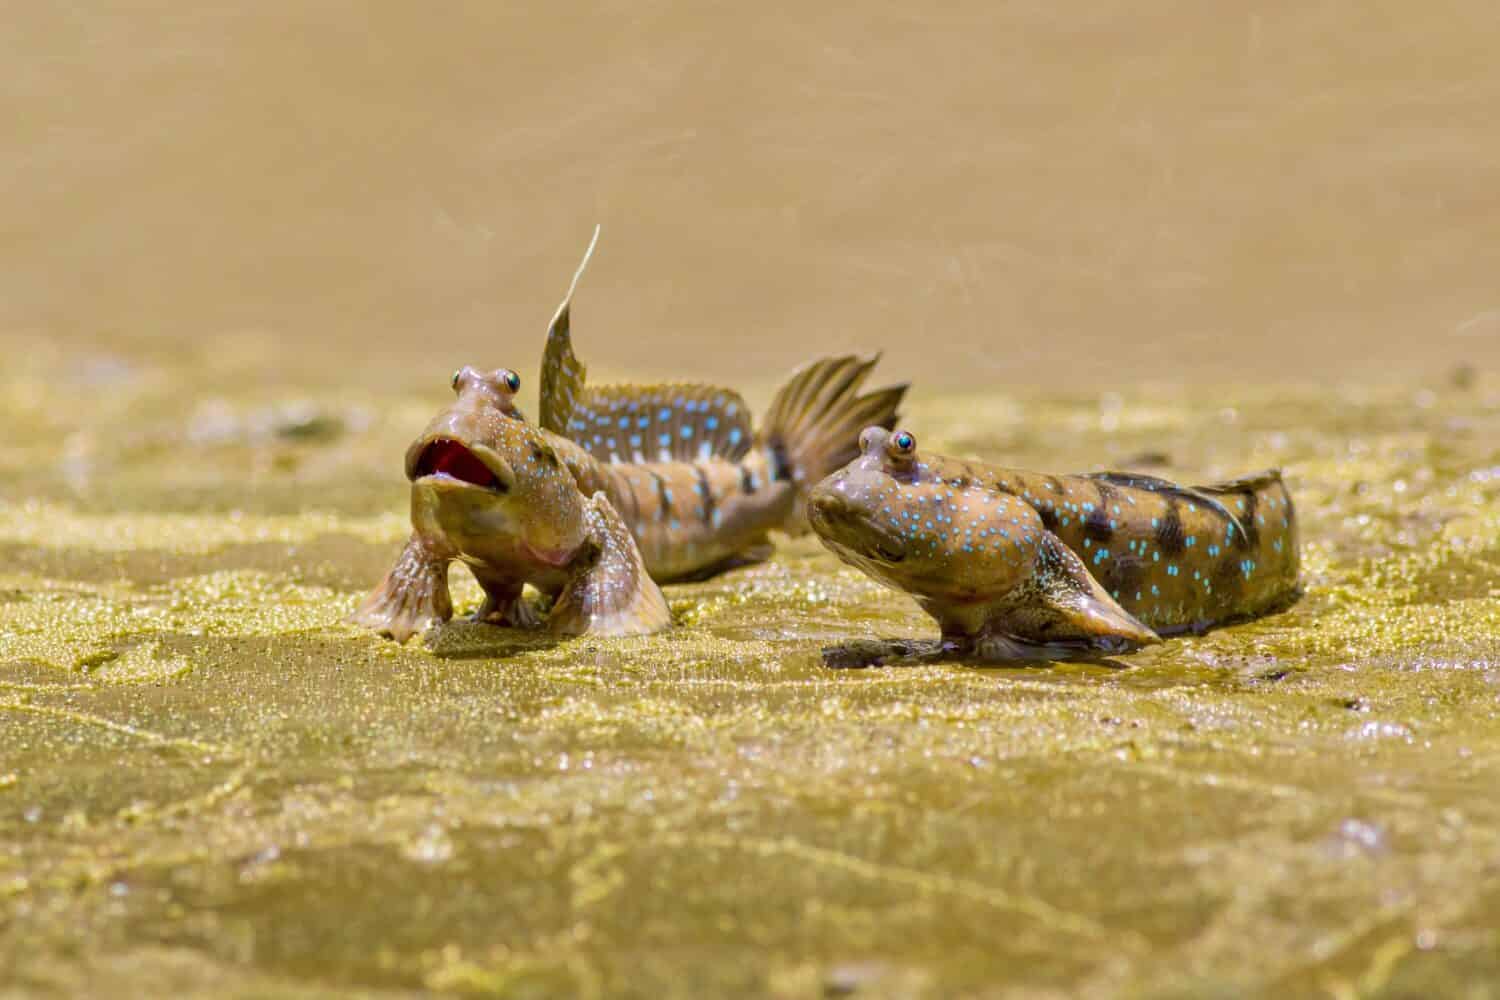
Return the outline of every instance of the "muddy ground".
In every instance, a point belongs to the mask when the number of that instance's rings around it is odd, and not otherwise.
[[[1304,519],[1306,595],[1287,613],[1099,664],[828,670],[819,649],[843,641],[935,633],[916,606],[845,568],[808,538],[784,543],[773,562],[667,592],[680,626],[648,640],[554,642],[533,634],[457,623],[401,648],[341,623],[395,555],[404,531],[398,457],[408,435],[447,394],[442,382],[408,395],[306,391],[291,397],[236,395],[237,379],[195,367],[199,399],[174,392],[186,373],[102,359],[83,370],[40,345],[0,397],[7,423],[25,428],[0,454],[10,494],[0,508],[0,902],[9,982],[22,989],[303,993],[338,987],[647,996],[717,993],[931,995],[1009,987],[1076,995],[1200,995],[1253,989],[1432,995],[1500,977],[1500,455],[1500,384],[1484,378],[1376,390],[915,393],[908,420],[931,446],[1044,469],[1127,466],[1210,479],[1268,465],[1285,468]],[[475,585],[458,571],[461,608],[478,602]],[[90,411],[66,405],[87,392],[110,402]]]
[[[1500,258],[1497,7],[1486,0],[1269,2],[1243,9],[1189,2],[866,4],[196,4],[13,5],[0,29],[0,995],[288,995],[487,992],[516,996],[1496,996],[1500,959]],[[783,372],[817,352],[884,350],[882,374],[914,381],[906,423],[927,447],[1048,471],[1130,468],[1199,482],[1280,465],[1303,517],[1305,596],[1284,614],[1095,665],[830,670],[823,646],[935,632],[912,604],[846,569],[809,539],[784,540],[772,562],[668,592],[678,627],[650,640],[569,642],[460,623],[400,648],[342,623],[395,556],[405,529],[401,455],[462,363],[519,368],[531,403],[544,327],[595,223],[605,232],[573,313],[579,353],[604,376],[723,379],[763,406]],[[478,591],[456,572],[463,611]]]

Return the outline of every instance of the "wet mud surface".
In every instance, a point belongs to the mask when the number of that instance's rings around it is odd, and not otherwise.
[[[129,4],[10,4],[0,39],[0,581],[0,995],[277,996],[375,995],[903,997],[1499,996],[1500,961],[1500,235],[1498,6],[1486,0],[1274,0],[1242,8],[1168,1],[805,4],[240,4],[143,0]],[[1303,521],[1305,596],[1283,614],[1099,663],[827,669],[824,646],[936,639],[932,622],[804,538],[783,543],[772,562],[666,592],[679,626],[650,640],[571,642],[461,623],[399,648],[342,623],[395,557],[406,528],[401,456],[462,364],[516,368],[529,414],[545,326],[595,224],[605,231],[573,311],[576,346],[594,375],[727,380],[762,408],[783,372],[819,353],[885,351],[877,378],[913,380],[908,425],[925,447],[1049,472],[1130,469],[1202,482],[1281,465]],[[460,611],[478,604],[478,588],[455,570]]]
[[[0,950],[10,985],[24,991],[316,994],[335,987],[398,995],[422,990],[535,995],[949,996],[959,992],[1187,996],[1246,992],[1435,995],[1500,978],[1500,451],[1500,384],[1481,376],[1403,386],[1256,390],[1142,385],[1104,393],[914,393],[908,422],[927,447],[1056,471],[1128,467],[1204,481],[1271,465],[1284,468],[1303,520],[1306,594],[1284,614],[1101,662],[983,669],[962,664],[831,671],[820,660],[823,646],[936,635],[911,602],[844,568],[811,539],[784,540],[772,562],[666,591],[679,626],[652,639],[556,642],[538,634],[456,623],[400,648],[341,623],[394,556],[405,531],[399,457],[408,436],[444,398],[441,386],[381,395],[348,387],[260,397],[202,375],[193,399],[170,391],[182,373],[140,361],[97,408],[72,408],[68,359],[39,345],[0,389],[6,436],[0,469]],[[477,605],[478,588],[455,569],[459,609]]]

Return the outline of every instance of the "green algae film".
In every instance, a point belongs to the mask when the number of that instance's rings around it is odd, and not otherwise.
[[[399,546],[404,526],[397,456],[427,405],[419,395],[389,399],[385,417],[316,435],[194,434],[145,392],[139,422],[74,412],[67,427],[18,422],[0,457],[10,475],[0,517],[0,981],[19,994],[110,992],[303,996],[344,989],[376,994],[918,996],[1016,992],[1030,995],[1475,994],[1500,975],[1500,559],[1500,388],[1484,378],[1459,394],[1406,386],[1334,393],[1131,391],[1104,398],[1006,394],[912,401],[924,446],[1021,467],[1119,468],[1147,458],[1151,473],[1203,482],[1246,468],[1283,466],[1303,524],[1305,597],[1288,612],[1101,663],[986,670],[954,665],[863,671],[825,670],[818,653],[826,644],[936,633],[913,602],[842,566],[808,537],[784,544],[770,563],[666,591],[677,627],[647,639],[571,641],[459,622],[403,649],[341,623]],[[89,440],[85,459],[32,445],[41,430]],[[378,400],[310,395],[319,412],[349,413]],[[477,607],[479,587],[455,571],[457,609]]]

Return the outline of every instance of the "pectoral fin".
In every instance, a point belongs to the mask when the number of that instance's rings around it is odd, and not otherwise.
[[[1091,575],[1077,555],[1052,533],[1045,531],[1034,568],[1034,578],[1020,600],[995,623],[999,632],[1030,643],[1079,645],[1111,652],[1120,652],[1162,642],[1157,634],[1118,604]]]
[[[635,540],[603,492],[597,492],[589,499],[586,514],[590,528],[590,543],[586,552],[580,555],[572,576],[555,604],[548,621],[549,629],[556,634],[571,635],[627,636],[651,634],[670,625],[670,612],[659,587],[648,574]]]
[[[433,624],[448,621],[453,613],[448,586],[448,567],[453,554],[422,535],[413,534],[393,567],[360,607],[347,619],[352,623],[371,629],[400,643]]]

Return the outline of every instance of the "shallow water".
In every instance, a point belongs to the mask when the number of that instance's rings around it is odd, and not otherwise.
[[[245,991],[292,995],[339,985],[381,990],[495,990],[521,995],[863,994],[932,997],[995,986],[1081,995],[1315,991],[1432,995],[1500,977],[1500,541],[1500,384],[1488,377],[1384,388],[1212,391],[1146,387],[1114,393],[915,394],[908,419],[929,446],[1037,468],[1139,467],[1206,480],[1268,465],[1285,467],[1304,521],[1306,594],[1288,613],[1098,664],[826,670],[818,650],[840,640],[934,634],[910,601],[879,589],[804,538],[783,545],[773,562],[667,592],[681,626],[650,640],[553,642],[537,635],[457,623],[402,649],[340,623],[393,557],[404,531],[397,455],[444,389],[394,396],[342,385],[281,400],[203,383],[203,397],[181,397],[182,371],[135,362],[113,375],[107,405],[84,411],[62,405],[78,391],[67,360],[38,346],[0,395],[8,437],[0,518],[0,940],[12,984],[24,989],[214,992],[230,973]],[[457,570],[461,608],[477,603],[476,588]]]

